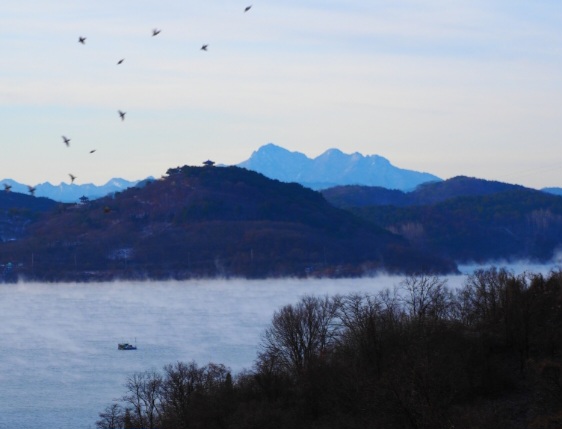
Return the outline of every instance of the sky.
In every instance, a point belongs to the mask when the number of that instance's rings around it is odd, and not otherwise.
[[[91,2],[64,0],[20,0],[0,3],[0,180],[8,178],[27,184],[69,182],[69,172],[78,177],[75,183],[102,184],[114,177],[136,180],[165,174],[167,168],[199,164],[208,159],[226,165],[242,162],[261,146],[270,142],[313,158],[334,147],[346,153],[383,156],[397,167],[432,173],[444,179],[462,175],[535,187],[562,186],[562,5],[559,0],[252,0],[134,0],[98,0]],[[127,112],[124,122],[119,118],[118,110]],[[62,141],[63,135],[71,139],[69,148]],[[86,37],[85,45],[78,43],[79,36]],[[162,32],[152,37],[153,28]]]

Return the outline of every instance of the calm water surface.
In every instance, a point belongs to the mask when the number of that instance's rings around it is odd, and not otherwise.
[[[247,280],[84,284],[34,284],[0,285],[0,428],[42,429],[49,428],[67,429],[94,428],[98,415],[112,400],[123,395],[126,377],[137,371],[161,370],[164,365],[178,361],[196,361],[200,366],[212,362],[225,364],[235,372],[252,366],[261,334],[270,321],[274,311],[286,304],[295,303],[304,294],[329,295],[362,292],[373,293],[400,283],[401,277],[377,277],[351,280],[285,280],[251,281]],[[117,342],[136,342],[137,351],[117,351]],[[448,277],[451,288],[462,284],[465,276]]]

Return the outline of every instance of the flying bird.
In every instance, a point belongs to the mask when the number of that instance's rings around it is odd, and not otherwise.
[[[28,185],[28,189],[29,193],[33,196],[35,196],[36,187],[33,187]]]
[[[69,176],[71,180],[71,184],[72,183],[75,181],[76,177],[77,176],[73,176],[75,175],[69,173]]]
[[[117,62],[117,65],[119,65],[123,63],[124,59],[125,58],[121,59]]]
[[[97,149],[94,149],[89,152],[91,154],[97,151],[95,150]]]
[[[11,185],[5,183],[3,184],[4,186],[4,191],[6,192],[10,192],[12,187]]]
[[[78,42],[82,44],[85,44],[86,38],[87,37],[84,37],[80,36]]]
[[[67,147],[71,146],[70,145],[70,143],[71,139],[66,137],[63,134],[62,138]]]
[[[124,121],[126,113],[127,112],[124,112],[120,110],[118,110],[118,112],[120,116],[122,121]]]
[[[154,36],[158,35],[161,31],[160,29],[153,29],[152,34],[152,36]]]
[[[244,12],[247,12],[251,9],[252,5],[248,5],[250,6],[245,7]]]
[[[207,51],[208,44],[204,44],[201,48],[201,50]]]

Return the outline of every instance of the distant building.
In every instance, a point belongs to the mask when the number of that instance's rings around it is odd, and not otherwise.
[[[203,164],[207,167],[211,167],[215,165],[215,162],[210,160],[206,160],[208,161],[204,161]]]

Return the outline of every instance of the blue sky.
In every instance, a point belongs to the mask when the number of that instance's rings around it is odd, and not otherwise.
[[[76,183],[103,183],[115,176],[131,180],[163,175],[169,167],[200,164],[207,159],[231,165],[249,158],[252,152],[268,142],[314,157],[331,148],[387,157],[397,167],[429,172],[443,178],[465,175],[535,187],[562,186],[562,2],[551,0],[368,0],[284,0],[258,1],[98,0],[92,3],[64,0],[21,0],[0,5],[0,179],[9,178],[28,184],[68,182],[68,172],[78,176]],[[65,147],[61,135],[71,137],[71,147]],[[128,112],[125,121],[119,120],[118,109]],[[78,43],[78,36],[87,37],[85,46]],[[199,50],[202,44],[209,44],[208,52]],[[163,30],[152,38],[152,28]],[[242,12],[251,3],[251,11]]]

